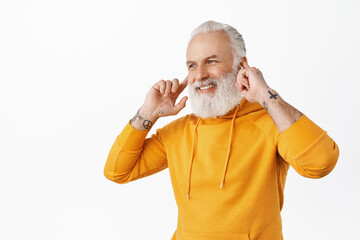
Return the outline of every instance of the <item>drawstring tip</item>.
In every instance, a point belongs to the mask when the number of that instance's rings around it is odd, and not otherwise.
[[[220,189],[222,188],[223,184],[223,182],[221,182]]]
[[[187,199],[189,199],[189,194],[187,194]]]

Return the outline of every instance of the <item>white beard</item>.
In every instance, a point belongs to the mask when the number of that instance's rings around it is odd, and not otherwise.
[[[236,70],[229,73],[223,75],[219,77],[219,79],[214,78],[196,82],[189,87],[189,97],[193,112],[197,116],[203,118],[214,118],[225,115],[227,113],[231,110],[239,103],[243,96],[242,95],[235,85],[236,80],[238,71]],[[214,93],[199,93],[197,89],[199,87],[202,85],[207,85],[210,84],[214,84],[217,88]]]

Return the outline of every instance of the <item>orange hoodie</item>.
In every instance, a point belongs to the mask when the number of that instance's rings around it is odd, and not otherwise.
[[[126,183],[158,172],[168,167],[178,208],[178,224],[172,239],[183,240],[241,240],[245,239],[272,240],[282,239],[282,226],[280,212],[283,205],[283,194],[286,176],[290,164],[301,175],[311,178],[319,178],[328,174],[335,167],[339,153],[336,143],[319,127],[304,115],[291,126],[280,134],[272,119],[260,104],[247,102],[245,97],[237,107],[224,116],[214,119],[203,119],[188,115],[176,120],[159,130],[149,138],[145,139],[148,132],[136,130],[128,123],[116,140],[111,149],[103,172],[107,178],[118,183]]]

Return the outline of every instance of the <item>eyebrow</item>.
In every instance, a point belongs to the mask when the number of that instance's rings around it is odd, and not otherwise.
[[[211,55],[211,56],[204,58],[207,60],[213,58],[218,58],[218,56],[216,55]],[[187,61],[186,64],[187,65],[191,63],[196,63],[193,61]]]

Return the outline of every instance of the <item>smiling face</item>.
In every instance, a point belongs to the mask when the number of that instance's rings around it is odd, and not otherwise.
[[[230,40],[227,34],[224,32],[215,31],[217,32],[210,32],[197,34],[190,42],[188,46],[186,55],[188,72],[188,81],[190,85],[194,84],[196,82],[202,82],[209,78],[218,78],[232,71],[233,61],[232,48],[231,50]],[[217,86],[213,85],[203,85],[196,90],[200,93],[215,93]]]
[[[240,101],[242,97],[241,93],[237,89],[235,85],[238,69],[233,69],[233,60],[232,49],[230,44],[230,40],[227,34],[223,32],[208,32],[195,35],[188,45],[187,54],[188,79],[189,87],[189,98],[195,115],[204,118],[215,118],[225,114],[236,106]]]

